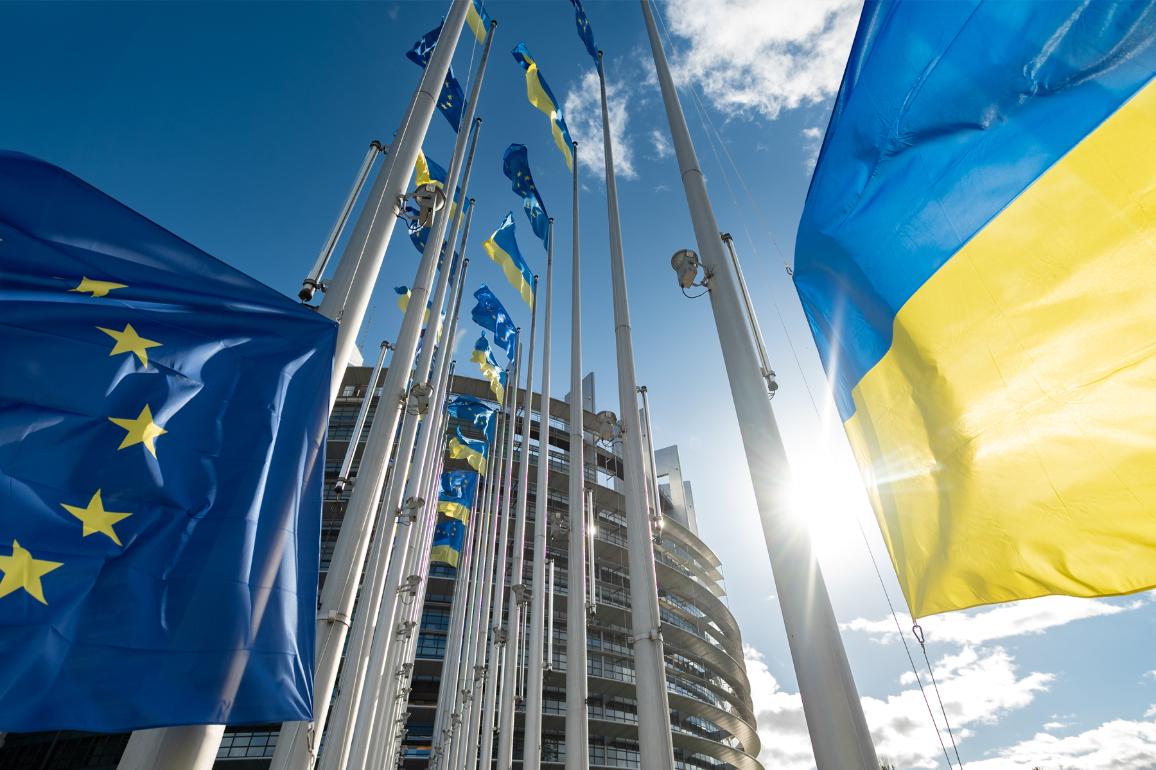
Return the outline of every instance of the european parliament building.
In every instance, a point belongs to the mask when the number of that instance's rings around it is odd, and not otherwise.
[[[676,767],[680,770],[763,770],[756,758],[760,748],[738,626],[727,607],[720,561],[699,537],[690,483],[683,478],[676,446],[655,452],[664,519],[654,546]],[[617,446],[598,443],[589,428],[586,432],[586,487],[593,490],[596,527],[594,542],[595,609],[588,619],[589,757],[593,768],[639,768],[634,674],[630,644],[630,598],[621,461]],[[550,517],[547,557],[555,566],[552,658],[544,675],[543,765],[557,769],[565,759],[564,717],[565,712],[568,473],[571,465],[566,402],[552,399],[549,418],[547,511]],[[436,563],[432,567],[420,628],[400,762],[409,770],[428,767],[457,569]],[[7,735],[0,750],[0,770],[114,770],[129,736],[62,733]],[[321,549],[322,580],[341,524],[345,503],[333,487],[353,433],[355,417],[368,390],[370,368],[350,367],[330,419],[326,466],[326,493]],[[265,770],[276,744],[278,724],[228,728],[214,766],[220,770]],[[491,399],[488,382],[456,376],[452,392]],[[532,465],[540,460],[540,414],[532,415],[530,457]],[[584,382],[586,426],[594,426],[593,377]],[[536,488],[531,467],[527,531],[532,531]],[[526,537],[524,582],[529,583],[532,557],[531,538]],[[515,764],[520,765],[522,742],[519,734],[514,745]]]

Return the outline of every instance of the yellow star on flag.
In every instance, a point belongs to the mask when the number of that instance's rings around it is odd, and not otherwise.
[[[109,418],[110,421],[128,432],[119,446],[118,451],[142,442],[151,454],[156,457],[155,439],[168,432],[154,422],[150,407],[146,404],[136,419],[120,418]]]
[[[12,543],[12,556],[0,556],[0,570],[5,574],[0,582],[0,599],[20,589],[24,590],[43,604],[47,604],[41,583],[41,577],[60,567],[62,563],[34,559],[29,551],[25,549],[14,539]]]
[[[97,328],[114,339],[116,343],[109,355],[113,356],[125,353],[133,353],[146,368],[148,364],[147,349],[160,346],[161,343],[141,337],[130,324],[126,323],[124,331],[118,331],[102,327]]]
[[[113,528],[114,524],[132,515],[128,513],[106,511],[103,506],[101,495],[99,488],[93,495],[87,506],[83,508],[62,503],[62,507],[82,522],[83,526],[82,533],[84,537],[97,533],[106,534],[118,547],[122,544]]]
[[[90,279],[85,276],[75,288],[68,290],[71,292],[86,293],[90,293],[92,297],[103,297],[108,295],[110,291],[122,288],[126,288],[126,285],[113,282]]]

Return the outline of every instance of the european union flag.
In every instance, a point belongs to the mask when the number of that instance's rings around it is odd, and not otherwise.
[[[580,0],[571,0],[575,10],[577,31],[584,44],[586,49],[596,65],[600,70],[600,66],[597,49],[593,36],[591,27],[587,16],[581,4]]]
[[[0,593],[0,731],[64,729],[115,731],[180,724],[273,722],[310,719],[324,438],[336,325],[206,254],[59,168],[21,154],[0,153],[0,262],[4,364],[0,369]]]
[[[464,545],[467,526],[460,521],[451,518],[438,523],[435,527],[431,549],[431,561],[445,564],[457,568]]]
[[[465,102],[465,95],[461,85],[454,75],[451,67],[443,84],[437,103],[437,108],[450,124],[455,131],[459,131]]]
[[[436,28],[428,32],[415,42],[410,51],[406,52],[406,57],[422,68],[426,67],[435,48],[444,24],[444,18]]]
[[[506,352],[508,360],[513,360],[516,353],[517,330],[509,314],[500,301],[484,283],[474,294],[478,304],[471,310],[471,316],[475,323],[494,334],[494,342]]]
[[[468,522],[475,499],[479,476],[476,471],[468,470],[453,470],[442,473],[440,480],[440,489],[437,506],[437,511],[442,514],[459,520],[463,522]]]
[[[461,84],[454,75],[451,66],[443,83],[437,104],[438,109],[449,122],[455,131],[459,130],[465,98]],[[444,19],[436,28],[422,36],[405,55],[409,59],[420,67],[425,68],[436,45],[444,24]]]
[[[515,143],[510,145],[503,154],[503,173],[511,180],[513,191],[523,198],[524,209],[534,232],[542,241],[544,246],[548,246],[549,218],[533,180],[528,163],[528,152],[525,145]]]
[[[447,405],[447,411],[451,417],[467,422],[481,430],[488,438],[492,438],[492,419],[496,410],[494,406],[471,396],[455,395],[449,401]]]

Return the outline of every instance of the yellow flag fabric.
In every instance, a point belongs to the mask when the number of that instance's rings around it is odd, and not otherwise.
[[[1140,43],[1156,31],[1139,6],[1089,5],[1076,25],[1066,4],[978,3],[957,9],[923,2],[883,6],[869,3],[808,198],[797,243],[795,279],[903,591],[915,616],[1044,595],[1105,596],[1156,588],[1156,155],[1156,47]],[[923,50],[931,64],[910,54]]]

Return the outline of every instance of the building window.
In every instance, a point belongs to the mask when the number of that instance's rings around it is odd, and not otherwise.
[[[445,635],[424,632],[419,635],[416,652],[416,657],[420,658],[435,659],[440,659],[444,657],[446,649],[446,644],[447,640]]]
[[[243,728],[234,732],[228,730],[223,737],[217,755],[218,759],[265,757],[272,757],[275,749],[277,738],[277,731],[273,729],[264,729],[256,730],[249,728]]]

